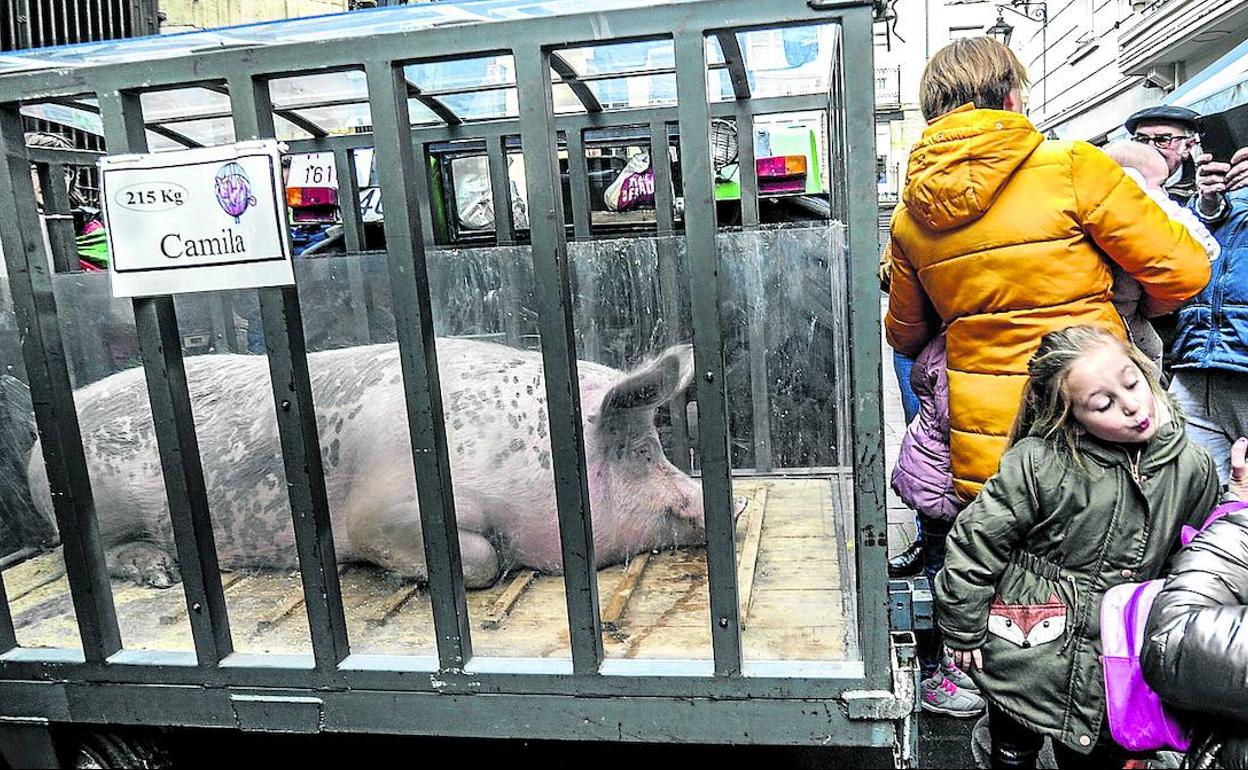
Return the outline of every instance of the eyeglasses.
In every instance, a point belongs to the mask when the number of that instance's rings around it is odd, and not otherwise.
[[[1191,135],[1175,135],[1164,133],[1163,134],[1151,135],[1137,133],[1131,138],[1135,141],[1144,144],[1150,144],[1158,148],[1171,147],[1176,140],[1189,139],[1194,137]]]

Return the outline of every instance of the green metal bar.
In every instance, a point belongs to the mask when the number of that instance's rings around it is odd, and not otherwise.
[[[657,260],[659,264],[659,282],[667,344],[672,345],[683,342],[682,331],[683,307],[681,301],[680,282],[674,216],[674,191],[670,156],[668,128],[666,122],[652,122],[650,126],[650,149],[655,188],[655,207],[658,236],[655,243]],[[677,393],[668,404],[672,431],[672,451],[674,464],[686,473],[692,470],[687,412],[687,400],[684,393]]]
[[[573,230],[576,239],[590,239],[592,219],[587,164],[583,134],[583,130],[579,128],[569,128],[566,133],[568,171],[572,208]]]
[[[77,249],[69,195],[65,178],[65,165],[58,163],[37,165],[37,172],[41,188],[51,254],[55,272],[62,273],[78,270]]]
[[[333,150],[338,184],[338,204],[344,230],[345,251],[350,252],[362,251],[365,245],[364,230],[359,202],[359,194],[360,190],[351,148],[339,147]]]
[[[6,589],[2,573],[0,573],[0,656],[18,646]]]
[[[735,31],[726,30],[715,33],[725,60],[724,65],[728,69],[735,99],[739,101],[749,100],[751,96],[747,73],[741,49]]]
[[[506,154],[501,137],[486,140],[487,158],[495,220],[496,239],[499,246],[515,245],[515,236],[511,207],[510,180]],[[503,301],[503,314],[502,323],[507,345],[519,346],[522,332],[521,325],[522,318],[519,277],[509,253],[503,253],[500,258],[502,262],[500,273],[503,283],[501,294]]]
[[[8,212],[0,237],[19,328],[23,329],[22,350],[34,406],[71,593],[86,660],[100,663],[121,649],[121,641],[82,442],[38,212],[35,203],[29,163],[25,152],[23,122],[17,103],[0,105],[0,154],[6,164],[0,180],[0,211]]]
[[[880,323],[877,280],[878,258],[878,215],[874,164],[860,161],[876,157],[874,124],[849,117],[870,114],[874,104],[873,88],[845,87],[843,108],[847,157],[861,160],[849,165],[843,182],[848,188],[850,378],[854,385],[852,419],[854,442],[854,508],[857,528],[856,539],[857,577],[861,596],[859,626],[861,644],[868,680],[881,688],[889,685],[890,657],[887,616],[888,597],[886,580],[887,534],[883,439],[881,355],[879,340]],[[873,82],[872,22],[869,8],[848,11],[842,24],[844,77],[846,85]]]
[[[515,244],[511,205],[510,180],[506,155],[501,139],[486,140],[488,168],[490,179],[495,222],[496,240],[499,245]]]
[[[431,176],[435,172],[430,168],[428,155],[423,143],[417,141],[413,149],[416,166],[413,181],[414,205],[420,207],[422,215],[418,217],[422,245],[424,249],[432,248],[436,244],[449,241],[447,222],[438,222],[434,216],[433,185]]]
[[[602,665],[603,674],[573,675],[569,658],[533,660],[476,656],[463,672],[439,671],[437,657],[401,655],[351,655],[340,665],[338,685],[349,689],[401,692],[570,695],[592,697],[664,696],[769,699],[836,699],[844,689],[862,689],[865,685],[862,661],[795,662],[746,662],[744,678],[714,677],[712,661],[608,659]],[[214,669],[200,669],[193,652],[127,650],[117,653],[106,663],[84,663],[81,650],[18,648],[0,660],[0,688],[27,681],[46,681],[51,673],[58,680],[220,688],[233,687],[303,689],[324,687],[311,654],[235,653]],[[0,696],[0,716],[10,707]]]
[[[602,112],[603,108],[592,91],[584,84],[583,79],[567,61],[557,53],[551,52],[551,66],[565,84],[567,84],[589,113],[595,113]]]
[[[408,418],[440,670],[461,670],[472,656],[470,621],[468,614],[439,371],[428,267],[416,181],[424,175],[423,153],[417,155],[407,138],[410,128],[406,83],[402,67],[385,60],[368,61],[366,72],[376,139],[377,166],[386,205],[385,227],[391,285],[408,414]]]
[[[571,292],[550,79],[549,53],[532,44],[513,51],[520,92],[520,135],[525,158],[535,283],[540,319],[545,380],[573,667],[577,675],[597,672],[604,656],[599,604],[595,549],[588,488]]]
[[[685,30],[675,37],[675,50],[685,212],[685,231],[689,268],[699,420],[699,439],[706,532],[712,639],[716,676],[738,676],[742,671],[742,658],[735,560],[735,540],[729,452],[726,383],[721,322],[722,289],[719,266],[709,132],[710,122],[706,85],[705,40],[700,30]]]
[[[739,103],[735,115],[735,123],[738,141],[738,176],[741,193],[741,208],[742,226],[746,228],[756,227],[760,223],[758,183],[754,142],[754,115]]]
[[[214,666],[234,651],[232,643],[211,518],[173,300],[170,296],[134,299],[133,307],[175,542],[196,655],[201,666]],[[148,151],[138,93],[99,93],[107,144],[114,154],[141,153]]]
[[[303,592],[316,664],[322,675],[331,672],[350,653],[322,461],[308,366],[301,310],[296,286],[259,289],[259,298],[278,427],[293,518]],[[239,74],[228,81],[236,135],[239,140],[271,138],[275,133],[267,83]]]

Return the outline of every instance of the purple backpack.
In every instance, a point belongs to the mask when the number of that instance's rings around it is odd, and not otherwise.
[[[1131,751],[1175,750],[1185,752],[1190,746],[1190,734],[1163,705],[1159,697],[1144,680],[1140,664],[1140,655],[1144,642],[1146,622],[1154,600],[1164,585],[1164,580],[1157,579],[1139,583],[1125,583],[1110,588],[1105,594],[1100,610],[1101,636],[1108,719],[1111,734],[1116,743]],[[1219,505],[1205,521],[1202,530],[1214,521],[1232,511],[1247,508],[1248,503],[1236,502]],[[1181,532],[1181,543],[1186,546],[1200,531],[1186,525]]]

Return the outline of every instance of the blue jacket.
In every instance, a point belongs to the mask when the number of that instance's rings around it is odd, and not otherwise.
[[[1219,369],[1248,373],[1248,190],[1240,190],[1228,195],[1230,210],[1226,219],[1212,231],[1222,248],[1221,256],[1212,264],[1212,277],[1207,287],[1179,310],[1177,332],[1173,348],[1172,365],[1173,369]]]

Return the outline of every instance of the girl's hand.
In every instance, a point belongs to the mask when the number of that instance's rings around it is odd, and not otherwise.
[[[1248,453],[1248,438],[1241,437],[1232,446],[1230,455],[1231,465],[1231,473],[1229,483],[1229,492],[1241,501],[1248,500],[1248,461],[1246,457]]]
[[[980,648],[976,648],[971,650],[952,650],[954,661],[958,667],[966,671],[976,668],[982,671],[983,667],[982,654]],[[1248,446],[1248,440],[1246,440],[1244,445]]]

